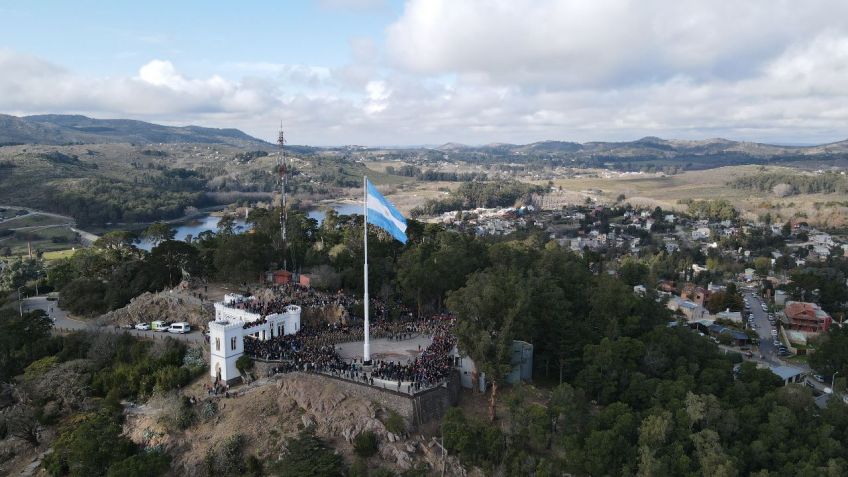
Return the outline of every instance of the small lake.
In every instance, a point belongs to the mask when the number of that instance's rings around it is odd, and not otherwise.
[[[184,241],[187,236],[197,237],[201,233],[205,231],[217,232],[217,224],[221,217],[210,215],[202,215],[186,222],[175,224],[170,224],[175,230],[175,240]],[[319,225],[323,222],[327,210],[332,208],[340,215],[362,214],[362,205],[351,203],[339,203],[337,204],[330,204],[309,210],[308,216],[318,221]],[[242,218],[235,219],[237,233],[242,233],[250,228]],[[147,240],[142,240],[135,245],[139,248],[148,251],[152,250],[152,243]]]
[[[340,215],[348,215],[363,214],[363,208],[362,204],[350,203],[338,203],[336,204],[330,204],[313,209],[308,211],[308,216],[318,221],[319,225],[323,222],[327,209],[333,209]]]
[[[217,224],[221,217],[210,215],[202,215],[183,223],[175,224],[168,224],[176,231],[174,240],[183,241],[190,235],[194,238],[204,231],[210,231],[217,232]],[[249,227],[243,219],[240,218],[235,220],[236,228],[236,232],[239,233],[246,231]],[[135,245],[140,249],[150,251],[152,247],[152,243],[148,240],[142,240]]]

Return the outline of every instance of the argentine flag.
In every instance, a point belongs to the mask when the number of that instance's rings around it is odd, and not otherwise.
[[[407,241],[407,237],[405,233],[407,226],[405,218],[401,214],[388,200],[384,198],[370,181],[366,179],[366,199],[367,219],[368,223],[375,225],[385,230],[396,239],[405,244]]]

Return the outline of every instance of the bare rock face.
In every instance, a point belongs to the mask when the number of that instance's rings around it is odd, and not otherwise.
[[[411,453],[407,452],[401,445],[395,444],[385,444],[380,447],[380,456],[385,460],[393,463],[403,470],[407,470],[413,467],[413,459]]]
[[[318,435],[334,438],[341,436],[348,442],[352,442],[355,437],[365,431],[374,432],[381,441],[386,441],[388,432],[383,424],[377,417],[377,410],[373,403],[357,397],[349,396],[331,381],[317,376],[301,375],[289,375],[281,381],[278,402],[293,401],[304,413],[301,419],[305,426],[313,425]]]

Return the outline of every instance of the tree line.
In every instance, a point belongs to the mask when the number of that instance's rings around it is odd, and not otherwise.
[[[44,443],[47,427],[57,429],[51,453],[44,458],[43,467],[50,476],[159,476],[168,469],[170,458],[158,449],[143,449],[123,433],[123,399],[133,400],[144,399],[156,392],[164,395],[189,383],[206,369],[205,362],[198,352],[188,350],[182,343],[169,338],[155,342],[138,339],[127,334],[76,332],[64,336],[51,334],[51,321],[41,309],[18,316],[17,310],[3,307],[0,311],[0,385],[7,397],[0,406],[0,439],[16,438],[36,448]],[[8,393],[8,383],[15,381],[14,393]]]
[[[833,172],[829,172],[812,175],[770,172],[741,177],[729,183],[730,187],[767,192],[772,192],[781,197],[786,196],[800,194],[831,193],[843,193],[848,192],[848,180],[844,175]]]
[[[102,225],[109,223],[122,223],[145,222],[181,217],[187,207],[202,207],[210,204],[205,193],[194,190],[179,190],[179,187],[167,188],[161,186],[181,181],[165,178],[153,181],[149,184],[138,184],[101,177],[62,181],[62,186],[45,190],[44,209],[74,217],[81,226]]]
[[[477,181],[485,181],[488,177],[486,173],[470,172],[458,172],[438,171],[431,169],[423,170],[418,167],[410,165],[406,165],[396,168],[393,166],[387,166],[385,170],[386,174],[417,178],[417,180],[428,181],[464,182]]]
[[[409,215],[414,217],[425,215],[437,215],[445,212],[477,208],[511,207],[520,201],[529,203],[531,195],[535,193],[540,193],[544,191],[544,187],[512,180],[504,181],[476,182],[467,182],[462,184],[447,197],[443,199],[429,199],[421,206],[414,208]]]

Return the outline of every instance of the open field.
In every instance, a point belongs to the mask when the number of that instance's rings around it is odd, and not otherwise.
[[[418,181],[401,188],[396,188],[392,189],[385,194],[387,198],[393,202],[403,214],[409,214],[410,210],[422,204],[430,199],[436,199],[443,198],[448,195],[449,191],[456,189],[462,183],[458,182],[434,182]]]
[[[848,225],[848,194],[799,194],[780,198],[769,192],[733,188],[728,184],[737,178],[770,172],[797,174],[798,169],[779,166],[742,165],[684,172],[677,175],[624,173],[602,169],[585,169],[559,168],[540,173],[510,175],[513,179],[543,185],[551,184],[555,190],[546,194],[544,200],[546,208],[556,208],[572,204],[582,204],[589,198],[596,203],[611,205],[623,194],[626,202],[639,207],[660,207],[666,210],[685,211],[687,206],[679,202],[685,199],[728,199],[747,219],[756,220],[768,212],[775,222],[803,218],[812,224],[839,229]],[[385,185],[380,189],[405,213],[429,199],[441,198],[459,186],[461,182],[426,182],[408,178],[407,182],[397,185]],[[389,166],[401,167],[405,162],[373,161],[367,163],[369,168],[382,172]],[[436,167],[440,172],[447,169]]]
[[[685,206],[677,202],[683,199],[726,199],[752,220],[768,212],[777,220],[784,221],[794,217],[805,217],[812,223],[833,227],[841,227],[848,224],[848,209],[832,203],[848,200],[848,196],[839,194],[801,194],[780,198],[771,193],[731,188],[728,183],[740,177],[766,172],[793,172],[792,168],[745,165],[686,172],[671,176],[652,174],[616,174],[603,171],[576,178],[553,178],[554,185],[578,197],[591,197],[599,203],[613,204],[620,194],[624,194],[627,201],[634,205],[653,207],[658,205],[664,209],[684,210]],[[547,181],[534,181],[538,183],[547,183]]]
[[[63,224],[67,223],[67,220],[63,220],[57,217],[49,216],[36,213],[26,215],[12,218],[0,222],[0,230],[17,229],[31,227],[36,227]]]
[[[63,259],[72,257],[76,253],[76,249],[67,249],[63,250],[60,250],[45,252],[42,257],[46,261],[51,261]]]
[[[8,246],[11,256],[22,256],[28,254],[28,243],[32,245],[33,252],[40,250],[45,252],[50,251],[63,250],[67,249],[75,244],[76,234],[67,227],[62,226],[52,227],[16,232],[12,236],[0,238],[0,249],[5,250]]]

